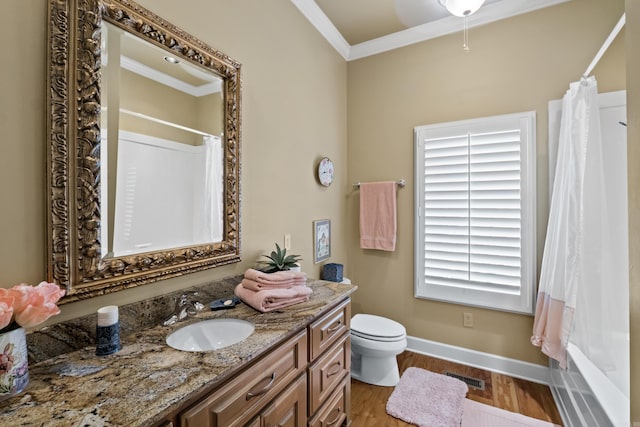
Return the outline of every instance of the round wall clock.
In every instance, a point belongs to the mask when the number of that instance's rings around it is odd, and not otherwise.
[[[317,170],[318,178],[321,184],[328,187],[333,181],[334,177],[334,166],[332,161],[327,157],[323,157],[320,162]]]

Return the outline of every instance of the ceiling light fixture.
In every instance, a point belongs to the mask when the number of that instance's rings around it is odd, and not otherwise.
[[[460,17],[464,17],[469,16],[476,12],[483,4],[485,0],[439,0],[440,4],[446,8],[452,15]]]
[[[478,10],[486,0],[438,0],[440,4],[448,10],[452,15],[464,18],[464,36],[463,49],[468,52],[469,51],[468,38],[468,23],[467,18]]]

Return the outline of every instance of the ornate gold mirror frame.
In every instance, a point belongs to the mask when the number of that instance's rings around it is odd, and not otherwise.
[[[48,217],[47,234],[48,249],[47,260],[48,278],[67,290],[63,302],[76,301],[192,272],[240,261],[240,107],[241,95],[240,64],[133,2],[128,0],[49,0],[48,81],[48,120],[47,183]],[[175,56],[214,72],[224,80],[224,137],[223,141],[224,189],[223,238],[221,242],[103,259],[100,238],[101,216],[100,197],[101,27],[102,19],[171,52]]]

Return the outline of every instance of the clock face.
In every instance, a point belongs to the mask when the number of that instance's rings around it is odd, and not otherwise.
[[[318,168],[318,177],[321,184],[325,186],[329,186],[332,182],[334,177],[334,169],[333,162],[329,158],[325,157],[320,161]]]

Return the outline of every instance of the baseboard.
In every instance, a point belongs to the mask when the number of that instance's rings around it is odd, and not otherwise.
[[[550,385],[550,373],[548,367],[492,354],[446,344],[409,336],[407,338],[407,350],[413,352],[470,366],[491,371],[526,380],[547,385]]]

